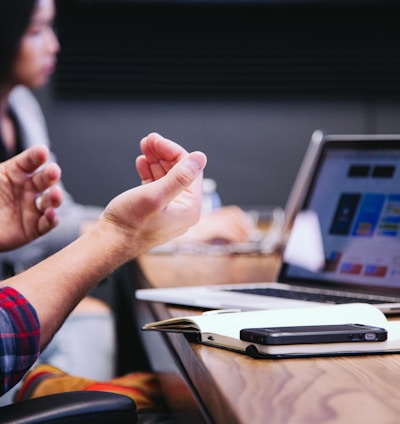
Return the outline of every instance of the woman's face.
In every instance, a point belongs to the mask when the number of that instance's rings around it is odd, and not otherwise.
[[[55,15],[55,7],[54,0],[37,0],[35,8],[29,25],[22,38],[17,55],[14,61],[12,69],[12,78],[15,85],[21,84],[31,88],[36,88],[45,84],[55,69],[56,61],[56,55],[60,48],[58,40],[54,32],[52,27]]]

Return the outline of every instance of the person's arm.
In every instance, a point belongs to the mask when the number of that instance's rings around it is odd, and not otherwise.
[[[196,243],[200,242],[207,243],[217,242],[228,243],[238,243],[249,242],[256,229],[254,224],[244,210],[235,205],[230,205],[221,207],[201,216],[199,222],[188,230],[185,234],[170,242],[175,244],[186,243]]]
[[[73,241],[77,238],[98,219],[104,208],[88,205],[82,205],[70,200],[67,192],[63,191],[63,201],[61,206],[57,209],[58,225],[53,229],[44,235],[34,240],[28,244],[12,250],[0,252],[0,279],[2,278],[1,271],[5,272],[9,272],[13,275],[21,272],[44,259],[53,254]],[[11,274],[4,274],[3,278],[7,277]],[[2,263],[4,268],[1,267]]]
[[[35,311],[26,299],[12,288],[2,288],[0,291],[0,393],[4,393],[19,381],[36,360],[39,354],[40,336],[40,331],[39,322]]]
[[[41,327],[41,345],[43,349],[71,311],[92,287],[118,267],[155,246],[182,234],[199,220],[201,208],[202,172],[206,163],[206,156],[200,152],[187,153],[182,147],[156,134],[151,134],[140,142],[143,154],[137,160],[137,169],[143,181],[143,185],[129,190],[114,198],[106,207],[93,229],[87,232],[67,247],[23,273],[6,280],[7,285],[14,288],[30,301],[37,313]]]

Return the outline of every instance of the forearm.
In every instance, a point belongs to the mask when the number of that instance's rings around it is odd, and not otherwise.
[[[200,152],[186,153],[182,148],[156,134],[151,134],[140,143],[144,153],[138,161],[142,179],[147,183],[122,193],[109,202],[93,228],[66,247],[28,270],[7,280],[7,284],[25,296],[36,310],[41,326],[41,348],[45,346],[72,310],[87,293],[94,286],[121,265],[154,247],[182,234],[191,226],[197,223],[200,215],[202,179],[202,172],[206,163],[206,156]],[[146,153],[151,160],[147,162]],[[171,167],[166,166],[171,162]]]
[[[100,281],[121,265],[130,259],[125,253],[126,249],[121,248],[125,243],[118,239],[118,234],[99,229],[83,235],[67,247],[21,274],[7,280],[7,285],[14,288],[26,297],[36,310],[41,326],[41,348],[43,349],[73,309],[86,294]]]

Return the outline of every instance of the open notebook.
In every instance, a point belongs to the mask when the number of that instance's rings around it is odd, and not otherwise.
[[[323,303],[344,303],[361,302],[373,304],[387,314],[400,314],[400,135],[327,135],[317,130],[313,135],[287,203],[287,226],[290,230],[283,254],[283,262],[276,282],[252,283],[229,285],[165,288],[136,290],[136,297],[140,299],[212,309],[231,308],[243,310],[274,309],[319,305]]]
[[[345,355],[381,353],[400,353],[400,321],[388,321],[383,313],[377,308],[371,305],[354,303],[342,305],[329,305],[309,308],[250,311],[231,313],[215,313],[215,311],[208,311],[201,315],[179,317],[148,323],[141,329],[168,332],[178,332],[186,334],[193,341],[211,346],[217,347],[244,353],[256,358],[306,356]],[[356,323],[376,326],[387,330],[387,340],[381,341],[361,341],[349,340],[344,342],[334,343],[319,342],[315,343],[266,345],[242,340],[240,334],[242,329],[248,327],[272,327],[314,325],[345,324],[347,323]],[[357,340],[357,334],[353,334]]]

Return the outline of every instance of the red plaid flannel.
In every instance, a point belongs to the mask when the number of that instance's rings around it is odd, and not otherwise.
[[[0,290],[0,395],[6,392],[18,382],[35,362],[40,352],[40,325],[35,311],[31,304],[19,293],[15,290],[9,287],[2,287]]]

